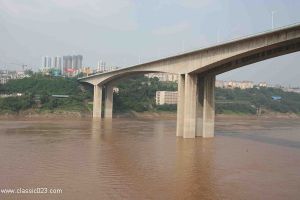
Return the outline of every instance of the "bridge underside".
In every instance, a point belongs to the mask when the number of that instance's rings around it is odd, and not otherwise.
[[[299,39],[289,42],[279,43],[275,45],[266,47],[265,48],[257,49],[253,51],[250,51],[246,53],[228,58],[212,64],[200,69],[193,72],[194,73],[201,73],[217,75],[220,74],[248,65],[262,61],[272,58],[288,54],[300,51],[300,39]]]
[[[197,136],[201,136],[206,138],[214,136],[214,128],[215,110],[214,99],[215,79],[215,75],[190,74],[179,75],[178,86],[178,93],[177,116],[177,131],[176,135],[181,136],[185,138],[194,138]],[[113,85],[108,83],[104,85],[94,85],[93,118],[112,118],[113,108]],[[104,104],[104,109],[102,108]],[[104,103],[101,101],[104,100]],[[104,112],[103,114],[102,109]]]

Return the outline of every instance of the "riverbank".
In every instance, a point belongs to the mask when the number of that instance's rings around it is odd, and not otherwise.
[[[22,111],[18,113],[1,113],[0,116],[0,120],[3,119],[19,119],[17,118],[24,119],[34,119],[32,120],[38,119],[42,119],[40,120],[47,119],[45,120],[52,119],[75,119],[90,118],[93,116],[88,112],[73,111],[59,110],[53,110],[55,111],[47,110],[39,110],[32,109],[28,110]]]
[[[259,116],[250,114],[217,114],[216,117],[218,119],[260,119],[258,118],[265,119],[292,119],[300,119],[300,115],[298,115],[294,113],[280,113],[270,112]],[[136,112],[130,112],[132,113],[124,114],[120,114],[116,116],[122,117],[126,116],[127,117],[131,117],[142,118],[147,119],[147,118],[151,119],[155,118],[162,119],[176,119],[177,115],[176,112],[144,112],[140,113]]]
[[[71,111],[61,110],[53,110],[55,111],[47,110],[36,110],[32,109],[16,113],[4,113],[0,114],[0,119],[17,119],[17,118],[30,120],[31,119],[35,120],[36,119],[46,119],[44,120],[53,119],[87,119],[92,118],[92,113],[90,112]],[[255,115],[247,114],[217,114],[216,117],[218,119],[300,119],[300,115],[293,113],[282,113],[270,112],[259,116]],[[176,120],[177,116],[176,112],[169,112],[165,111],[155,112],[139,112],[132,111],[124,113],[115,113],[113,118],[129,118],[152,119]]]

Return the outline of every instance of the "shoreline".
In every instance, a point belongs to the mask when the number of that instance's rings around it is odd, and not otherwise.
[[[51,112],[47,111],[43,112],[26,111],[17,114],[13,113],[0,114],[0,120],[18,119],[27,120],[33,120],[40,119],[38,120],[60,119],[92,119],[92,114],[87,112],[71,111],[57,111]],[[300,119],[300,115],[293,113],[268,113],[260,116],[248,114],[217,114],[215,118],[220,120],[225,119]],[[138,112],[130,111],[132,112],[120,113],[115,113],[112,118],[128,118],[149,119],[157,119],[172,120],[176,120],[177,116],[176,112]]]

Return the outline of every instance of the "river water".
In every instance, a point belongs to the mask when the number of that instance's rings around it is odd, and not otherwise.
[[[61,189],[63,193],[55,194],[0,194],[0,199],[171,199],[300,199],[300,120],[251,120],[219,119],[216,126],[216,137],[212,139],[189,139],[175,138],[176,120],[146,120],[114,118],[116,119],[99,121],[85,120],[66,121],[62,120],[40,121],[27,121],[23,120],[11,121],[0,121],[0,189],[33,189],[38,188]]]

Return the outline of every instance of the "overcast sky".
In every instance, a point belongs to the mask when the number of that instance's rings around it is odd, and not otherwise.
[[[220,42],[271,29],[271,11],[276,11],[274,15],[274,26],[278,27],[300,22],[300,1],[294,0],[254,0],[248,1],[242,0],[238,1],[216,0],[166,0],[0,0],[0,69],[5,66],[9,69],[16,69],[20,67],[7,63],[22,63],[32,66],[37,70],[42,64],[42,56],[59,56],[73,54],[83,54],[85,66],[95,67],[98,60],[104,60],[108,65],[121,66],[126,66],[159,58],[185,51],[194,50]],[[286,85],[300,86],[300,53],[295,53],[244,67],[217,77],[223,80],[243,80],[264,81]]]

